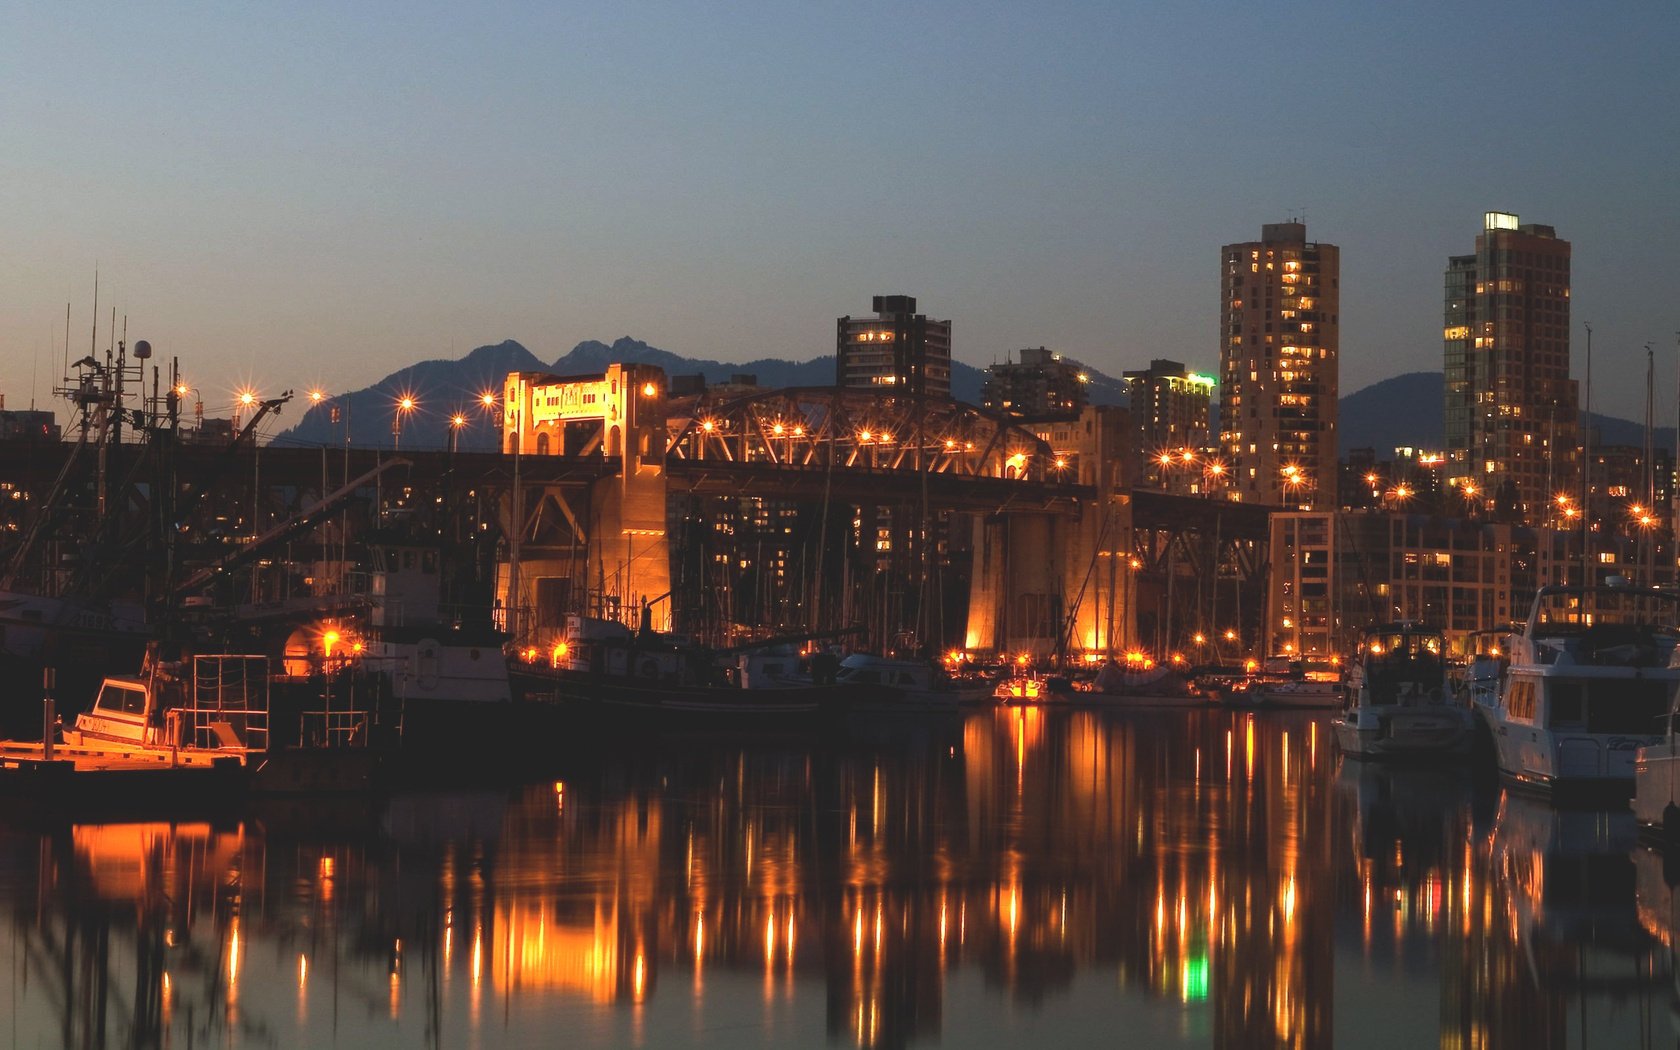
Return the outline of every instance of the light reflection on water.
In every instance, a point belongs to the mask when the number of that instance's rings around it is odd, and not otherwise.
[[[1442,771],[1343,763],[1313,718],[1205,712],[1124,717],[1005,708],[889,743],[734,745],[678,741],[592,760],[550,780],[511,790],[403,795],[378,806],[272,805],[240,824],[16,825],[0,836],[0,900],[9,915],[0,958],[12,995],[7,1035],[18,1046],[602,1046],[1077,1045],[1550,1047],[1674,1045],[1670,943],[1680,865],[1636,846],[1629,813],[1557,812]]]

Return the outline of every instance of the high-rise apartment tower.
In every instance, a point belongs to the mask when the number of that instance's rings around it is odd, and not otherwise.
[[[1474,255],[1450,257],[1445,276],[1444,335],[1444,416],[1449,486],[1471,486],[1488,508],[1515,506],[1526,521],[1538,525],[1547,519],[1555,492],[1573,493],[1577,466],[1577,387],[1570,375],[1570,243],[1558,238],[1552,226],[1522,224],[1515,213],[1486,212]]]
[[[1307,240],[1303,221],[1263,225],[1260,241],[1225,245],[1222,251],[1221,399],[1218,447],[1228,466],[1231,498],[1295,508],[1334,507],[1336,499],[1339,326],[1339,247]]]
[[[838,386],[879,390],[884,393],[924,394],[932,398],[950,398],[951,347],[951,321],[931,319],[916,312],[917,300],[909,295],[874,296],[875,317],[842,317],[837,320],[836,368]]]

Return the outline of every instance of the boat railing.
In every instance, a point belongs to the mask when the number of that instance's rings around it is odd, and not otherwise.
[[[189,746],[209,749],[265,751],[269,744],[269,672],[267,656],[217,654],[195,656],[193,662],[193,688],[187,704],[180,709],[183,742]]]
[[[340,748],[365,746],[368,740],[368,711],[345,709],[327,710],[305,710],[300,712],[300,739],[307,747]]]

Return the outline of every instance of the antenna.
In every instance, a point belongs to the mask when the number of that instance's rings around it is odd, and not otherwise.
[[[98,287],[99,283],[98,268],[96,263],[92,325],[92,331],[90,335],[90,359],[97,356],[97,328],[98,306]]]

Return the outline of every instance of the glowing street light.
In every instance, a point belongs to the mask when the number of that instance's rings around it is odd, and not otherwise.
[[[412,395],[404,394],[399,397],[396,402],[396,410],[393,416],[394,449],[400,449],[400,436],[404,417],[417,409],[418,403]]]

